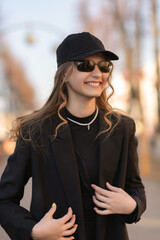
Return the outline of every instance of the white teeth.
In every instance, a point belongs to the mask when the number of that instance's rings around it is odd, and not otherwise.
[[[96,83],[90,82],[85,83],[92,86],[99,86],[100,84],[100,82]]]

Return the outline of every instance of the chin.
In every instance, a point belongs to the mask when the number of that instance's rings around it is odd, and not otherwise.
[[[99,92],[91,93],[90,95],[94,97],[99,97],[102,93],[100,90]]]
[[[97,94],[87,95],[87,97],[92,98],[96,98],[101,96],[101,93]]]

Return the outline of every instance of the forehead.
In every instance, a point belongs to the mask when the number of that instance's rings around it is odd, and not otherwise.
[[[99,61],[105,61],[106,60],[103,54],[101,53],[96,53],[96,54],[89,56],[85,58],[84,59],[84,60],[88,60]]]

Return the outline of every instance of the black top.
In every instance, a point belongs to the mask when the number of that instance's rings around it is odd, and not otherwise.
[[[67,119],[70,128],[76,155],[79,168],[80,179],[81,183],[82,195],[84,214],[87,240],[95,239],[96,223],[96,214],[93,208],[94,208],[95,204],[94,204],[92,199],[92,195],[94,195],[94,191],[91,187],[91,183],[98,184],[98,150],[99,152],[98,143],[98,138],[96,138],[98,131],[98,115],[95,120],[90,126],[90,130],[88,130],[88,127],[79,125]],[[66,116],[77,122],[82,123],[89,123],[94,117],[96,113],[95,109],[94,113],[86,117],[77,117],[73,115],[66,109]]]
[[[76,152],[79,154],[80,158],[82,158],[85,163],[89,177],[90,184],[95,183],[96,185],[98,176],[97,177],[98,171],[98,139],[96,139],[96,137],[98,133],[98,115],[94,122],[90,125],[90,130],[88,130],[88,127],[79,125],[68,120],[68,123],[70,127],[72,137]],[[89,116],[81,118],[73,115],[66,109],[66,115],[73,120],[82,123],[88,123],[94,118],[96,111],[92,114]]]

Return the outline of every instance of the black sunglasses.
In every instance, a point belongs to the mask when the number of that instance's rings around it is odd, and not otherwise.
[[[103,73],[107,73],[111,72],[112,68],[112,63],[108,61],[101,61],[97,63],[93,62],[95,61],[89,60],[83,60],[74,62],[77,66],[77,70],[81,72],[92,72],[94,69],[96,64],[98,66],[99,70]]]

